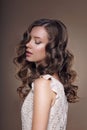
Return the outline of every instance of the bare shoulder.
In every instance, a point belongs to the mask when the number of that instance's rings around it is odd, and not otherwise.
[[[48,80],[43,78],[39,78],[34,81],[35,86],[45,86],[43,87],[48,86],[49,88],[50,84],[50,80]]]
[[[39,78],[34,81],[35,91],[37,91],[39,93],[40,91],[41,95],[43,93],[45,93],[45,95],[47,94],[51,94],[52,93],[50,85],[50,80],[48,80],[43,78]]]

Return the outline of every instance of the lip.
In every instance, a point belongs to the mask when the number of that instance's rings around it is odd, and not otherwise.
[[[26,56],[28,56],[32,55],[32,52],[26,51]]]

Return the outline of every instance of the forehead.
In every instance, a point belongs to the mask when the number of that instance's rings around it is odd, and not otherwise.
[[[32,37],[43,38],[41,39],[46,38],[48,39],[48,34],[46,30],[43,26],[35,26],[37,27],[33,27],[30,33],[30,34]]]

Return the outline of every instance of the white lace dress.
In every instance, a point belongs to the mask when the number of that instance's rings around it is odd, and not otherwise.
[[[68,105],[67,99],[65,95],[64,88],[61,82],[54,78],[53,76],[49,75],[44,75],[43,78],[47,79],[51,78],[51,89],[55,92],[57,93],[56,98],[55,104],[51,107],[50,112],[48,124],[47,130],[66,130],[67,121]],[[22,106],[21,111],[21,116],[22,126],[22,130],[31,130],[32,124],[32,116],[33,110],[32,112],[33,108],[33,95],[34,87],[34,83],[32,83],[32,88],[30,92],[25,99]]]

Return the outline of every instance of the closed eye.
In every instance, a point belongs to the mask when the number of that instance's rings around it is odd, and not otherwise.
[[[37,42],[36,40],[35,43],[36,44],[41,44],[41,41]]]

